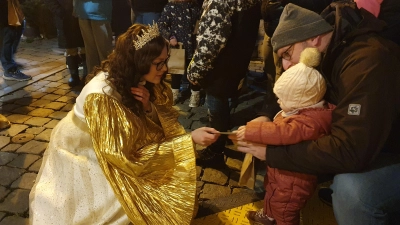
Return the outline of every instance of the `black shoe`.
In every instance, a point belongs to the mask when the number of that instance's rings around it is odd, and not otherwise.
[[[10,69],[9,71],[5,71],[3,75],[3,78],[6,80],[25,81],[32,79],[32,77],[23,73],[17,69]]]
[[[320,188],[318,192],[319,199],[324,203],[327,204],[327,205],[332,207],[332,193],[333,193],[332,189],[328,188]]]
[[[223,153],[217,153],[213,151],[209,148],[204,148],[206,149],[196,151],[196,165],[210,167],[220,167],[225,166],[225,162],[224,155]]]

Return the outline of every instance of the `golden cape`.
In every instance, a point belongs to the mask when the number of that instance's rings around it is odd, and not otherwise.
[[[187,134],[177,120],[178,114],[171,106],[172,93],[162,90],[160,85],[155,85],[155,96],[160,96],[153,102],[160,124],[154,123],[151,119],[139,117],[126,108],[117,100],[110,96],[103,94],[91,94],[87,96],[84,107],[87,122],[92,139],[95,152],[101,167],[126,213],[133,224],[180,224],[190,224],[195,210],[196,188],[196,175],[194,149],[191,135]]]

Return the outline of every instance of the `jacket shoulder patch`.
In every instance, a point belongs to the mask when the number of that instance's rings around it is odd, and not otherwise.
[[[348,115],[358,115],[356,116],[360,115],[361,107],[361,105],[359,104],[349,104],[348,111]]]

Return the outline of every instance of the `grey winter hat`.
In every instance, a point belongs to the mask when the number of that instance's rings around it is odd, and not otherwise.
[[[327,22],[318,14],[314,12],[298,6],[294,4],[290,3],[285,6],[280,18],[279,23],[271,39],[272,46],[275,53],[281,48],[298,42],[304,41],[308,39],[328,32],[333,30],[333,27]]]

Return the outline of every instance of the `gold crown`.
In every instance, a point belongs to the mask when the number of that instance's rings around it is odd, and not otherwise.
[[[133,44],[136,50],[138,50],[140,49],[150,41],[156,37],[160,35],[157,23],[156,24],[153,20],[153,25],[150,25],[147,30],[142,29],[143,33],[140,37],[140,35],[137,35],[137,40],[135,41],[134,39]]]

